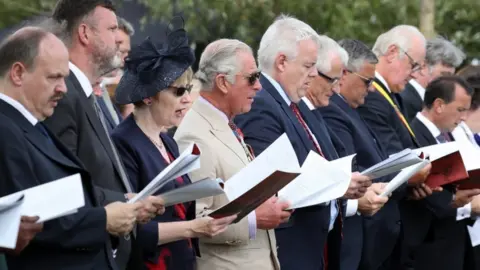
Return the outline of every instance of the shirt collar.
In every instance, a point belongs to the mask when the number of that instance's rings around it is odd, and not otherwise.
[[[310,100],[306,97],[302,97],[302,99],[310,110],[311,111],[315,110],[316,109],[315,107]]]
[[[419,84],[416,80],[412,79],[409,82],[415,89],[418,93],[420,96],[422,100],[424,100],[425,92],[426,91],[424,87]]]
[[[6,95],[2,93],[0,93],[0,99],[7,103],[13,107],[17,110],[34,126],[38,123],[38,119],[30,112],[19,102]]]
[[[198,101],[203,103],[207,105],[208,106],[222,117],[226,122],[227,123],[229,123],[229,120],[227,116],[224,112],[221,111],[207,100],[200,95],[198,98]]]
[[[385,86],[387,91],[391,93],[391,91],[389,87],[389,86],[386,81],[381,74],[376,71],[375,72],[375,77]]]
[[[262,72],[262,74],[274,87],[284,100],[289,107],[292,102],[282,87],[277,81],[272,78],[267,74]]]
[[[90,81],[84,73],[84,72],[79,69],[76,65],[71,62],[69,62],[69,67],[79,82],[87,98],[93,93],[93,89],[92,85]]]
[[[436,125],[432,122],[420,112],[418,112],[416,116],[416,118],[424,124],[436,140],[441,133],[441,132]]]

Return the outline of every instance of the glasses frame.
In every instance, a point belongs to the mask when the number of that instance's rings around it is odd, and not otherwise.
[[[421,69],[422,67],[422,65],[414,60],[408,53],[408,52],[400,47],[397,47],[408,57],[411,67],[411,72],[415,72]]]
[[[253,72],[254,73],[244,75],[244,78],[248,80],[249,85],[252,86],[256,84],[257,80],[259,80],[261,75],[261,71],[260,70]]]
[[[318,75],[328,81],[328,83],[332,85],[333,86],[339,83],[340,79],[341,78],[334,77],[336,78],[333,78],[317,70]]]
[[[170,87],[175,90],[173,92],[176,97],[182,97],[186,92],[190,93],[192,89],[193,85],[191,84],[188,85],[180,87],[172,86]]]
[[[345,71],[353,74],[362,79],[362,80],[365,84],[367,88],[369,88],[373,85],[374,79],[375,78],[368,78],[356,72],[354,72],[350,70],[346,69],[348,70]]]

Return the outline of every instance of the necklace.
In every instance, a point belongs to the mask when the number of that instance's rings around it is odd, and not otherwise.
[[[154,140],[149,136],[147,134],[147,136],[152,143],[156,145],[156,146],[162,150],[164,150],[164,146],[162,141],[161,140],[160,138],[160,142],[162,143],[159,143]]]
[[[149,139],[158,149],[160,153],[164,159],[168,164],[170,164],[170,160],[165,148],[160,138],[160,140],[161,144],[152,139],[150,136],[146,135]]]

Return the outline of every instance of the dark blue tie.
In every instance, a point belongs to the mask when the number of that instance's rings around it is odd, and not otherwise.
[[[53,144],[53,141],[47,131],[43,124],[44,123],[38,122],[35,126],[42,134],[43,135],[48,139],[49,143]]]
[[[474,134],[474,138],[478,146],[479,145],[480,147],[480,135],[476,134]]]

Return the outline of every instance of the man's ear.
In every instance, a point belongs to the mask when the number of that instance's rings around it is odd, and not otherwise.
[[[21,86],[23,83],[26,71],[27,71],[25,66],[21,63],[19,62],[17,62],[13,64],[10,70],[9,75],[11,81],[14,86]]]

